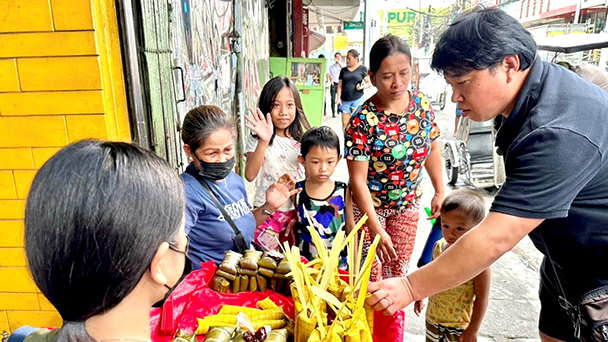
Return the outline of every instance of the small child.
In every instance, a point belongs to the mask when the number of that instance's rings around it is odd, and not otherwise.
[[[313,243],[307,226],[309,225],[308,218],[325,243],[326,247],[331,248],[334,239],[338,231],[345,229],[348,234],[354,225],[349,187],[345,183],[334,181],[330,179],[341,157],[340,152],[340,143],[337,134],[329,127],[323,126],[312,128],[303,135],[301,143],[301,153],[298,157],[306,172],[306,180],[296,183],[296,188],[302,188],[301,192],[295,195],[294,204],[295,202],[298,218],[296,225],[296,234],[302,255],[310,260],[319,254]],[[346,269],[346,255],[342,255],[339,267]]]
[[[442,292],[430,297],[426,311],[426,341],[477,341],[477,336],[487,308],[491,279],[491,272],[488,268],[473,279],[455,288]],[[445,198],[441,208],[441,216],[442,230],[444,238],[438,241],[435,245],[433,253],[434,260],[469,230],[481,222],[485,216],[485,207],[483,199],[477,192],[465,189],[460,189],[452,192]],[[419,315],[425,305],[425,299],[415,302],[414,312]]]

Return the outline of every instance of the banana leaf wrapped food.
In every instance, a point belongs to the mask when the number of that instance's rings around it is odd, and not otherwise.
[[[237,273],[237,267],[239,266],[239,262],[242,257],[242,254],[232,251],[226,251],[224,258],[220,264],[219,269],[230,274],[236,275]]]
[[[240,280],[241,280],[240,276],[236,276],[235,279],[232,284],[232,292],[235,294],[240,292]]]
[[[226,279],[220,276],[214,276],[211,282],[210,288],[218,292],[227,293],[229,288],[230,288],[230,282]]]
[[[258,275],[257,277],[256,275],[257,283],[257,289],[261,292],[266,292],[267,288],[267,282],[266,278],[260,275]]]
[[[216,272],[216,276],[220,276],[231,281],[233,281],[236,279],[237,275],[226,272],[221,269],[218,269]]]
[[[207,342],[230,342],[233,333],[235,329],[234,327],[213,327],[207,333],[204,341]]]
[[[257,291],[258,289],[257,277],[255,276],[251,276],[249,279],[249,290],[252,291]]]
[[[259,262],[262,255],[262,252],[254,250],[246,250],[245,253],[244,257],[241,259],[240,264],[241,268],[251,270],[257,271],[258,267],[258,262]]]
[[[290,264],[288,260],[284,259],[278,264],[277,268],[276,273],[284,275],[289,273],[290,271],[291,273],[291,268]]]
[[[243,275],[242,275],[240,277],[240,292],[244,292],[248,290],[249,286],[249,276]]]
[[[276,270],[277,267],[279,262],[284,259],[284,256],[280,253],[276,251],[267,251],[269,252],[264,252],[264,253],[258,264],[260,268],[261,267],[268,268],[266,269]]]
[[[288,333],[287,329],[274,329],[276,330],[271,330],[266,339],[265,342],[286,342],[288,334]]]
[[[258,274],[257,270],[253,270],[241,268],[237,268],[237,271],[239,275],[255,276]]]
[[[258,273],[269,278],[271,278],[274,276],[275,272],[274,270],[263,267],[261,267],[258,269]]]

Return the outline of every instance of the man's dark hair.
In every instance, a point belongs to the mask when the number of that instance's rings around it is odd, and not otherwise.
[[[411,63],[412,56],[409,47],[406,42],[398,37],[391,34],[388,34],[375,42],[370,51],[370,71],[375,74],[379,69],[383,60],[389,56],[395,53],[402,53],[407,56]]]
[[[436,46],[432,57],[431,68],[451,76],[461,76],[473,70],[482,70],[496,66],[507,56],[517,55],[520,59],[520,70],[525,70],[530,67],[536,55],[537,46],[531,35],[517,20],[498,8],[485,9],[477,7],[460,15],[441,36]]]
[[[468,189],[459,189],[453,191],[447,195],[440,210],[441,215],[451,211],[456,211],[465,216],[473,220],[475,224],[480,223],[484,218],[486,214],[484,200],[480,193],[476,191]]]
[[[334,54],[334,58],[339,55],[340,56],[341,56],[343,55],[339,52],[337,52]]]
[[[301,154],[304,159],[310,150],[314,147],[321,147],[325,148],[329,150],[336,150],[337,154],[340,155],[340,144],[339,139],[337,135],[330,127],[324,126],[315,127],[307,131],[303,136],[301,142]]]

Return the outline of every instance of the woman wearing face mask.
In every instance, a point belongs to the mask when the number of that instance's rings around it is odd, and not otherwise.
[[[261,206],[252,210],[242,178],[232,171],[235,164],[235,146],[236,130],[234,119],[223,112],[219,107],[203,105],[193,109],[185,115],[182,131],[182,138],[184,149],[191,162],[182,176],[186,190],[186,219],[185,230],[191,241],[189,256],[195,270],[200,268],[201,262],[214,261],[218,264],[224,257],[225,251],[230,250],[239,251],[238,232],[242,235],[243,244],[248,249],[253,239],[255,228],[269,217],[299,190],[293,190],[295,182],[291,176],[286,175],[266,190],[266,202]],[[229,215],[230,220],[225,219],[225,214]],[[231,219],[236,227],[231,226]]]
[[[75,143],[64,148],[45,163],[33,180],[27,201],[25,217],[25,249],[30,270],[36,284],[61,315],[64,326],[53,331],[21,327],[10,337],[18,340],[27,335],[27,342],[71,342],[150,341],[149,312],[154,303],[162,301],[178,283],[187,263],[188,241],[184,231],[184,213],[185,201],[182,182],[167,163],[152,153],[130,144],[89,140]]]

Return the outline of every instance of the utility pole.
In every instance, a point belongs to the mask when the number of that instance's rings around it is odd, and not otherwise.
[[[370,4],[371,0],[364,0],[364,23],[363,52],[363,56],[364,64],[369,65],[369,53],[371,49],[371,13]]]

